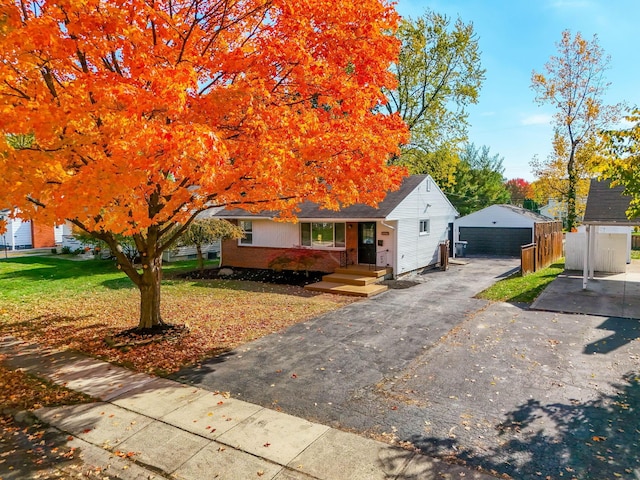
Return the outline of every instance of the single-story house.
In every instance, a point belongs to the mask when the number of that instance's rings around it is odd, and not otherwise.
[[[543,224],[554,223],[553,219],[517,206],[505,204],[496,204],[454,220],[454,242],[457,246],[462,242],[466,242],[465,254],[473,255],[520,256],[522,245],[533,243],[535,239],[535,224]]]
[[[391,268],[394,277],[438,263],[439,244],[450,239],[454,219],[459,214],[430,176],[426,175],[414,175],[406,178],[398,190],[389,193],[377,208],[360,204],[333,211],[319,208],[316,204],[309,202],[302,203],[297,214],[298,223],[274,221],[275,212],[264,212],[252,214],[240,209],[218,211],[214,217],[227,219],[240,225],[247,234],[241,240],[225,240],[222,246],[222,264],[229,267],[268,268],[275,257],[295,252],[314,251],[313,262],[307,269],[333,273],[337,267],[360,264]]]
[[[0,219],[5,220],[7,224],[5,233],[0,236],[0,249],[13,250],[18,250],[36,248],[56,247],[55,234],[53,226],[46,226],[30,221],[17,218],[10,218],[8,209],[0,211]]]
[[[630,205],[631,197],[623,194],[625,186],[618,186],[611,188],[611,181],[592,179],[591,181],[583,223],[585,227],[584,239],[587,245],[582,249],[583,257],[583,288],[586,289],[589,278],[594,279],[594,273],[598,268],[608,271],[625,271],[631,244],[630,235],[631,227],[640,225],[640,216],[632,219],[627,218],[626,211]]]

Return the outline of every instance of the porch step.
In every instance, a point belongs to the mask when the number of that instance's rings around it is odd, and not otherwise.
[[[352,274],[342,273],[335,273],[331,274],[322,276],[323,281],[328,282],[340,283],[359,286],[363,286],[375,283],[379,280],[379,277],[369,276],[365,276]]]
[[[390,267],[384,267],[380,266],[370,267],[366,265],[349,265],[346,267],[336,268],[335,271],[336,274],[342,274],[362,276],[372,277],[379,278],[393,273],[393,269]]]
[[[353,285],[349,284],[323,281],[304,286],[305,290],[327,293],[363,297],[370,297],[386,291],[389,288],[385,285],[381,285],[376,283],[365,285]]]

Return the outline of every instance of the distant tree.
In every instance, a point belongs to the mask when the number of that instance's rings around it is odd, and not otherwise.
[[[640,217],[640,109],[636,107],[624,118],[632,127],[606,132],[605,136],[610,156],[609,160],[605,165],[603,176],[612,180],[612,185],[624,185],[626,194],[631,196],[632,200],[626,215],[631,218]]]
[[[467,144],[460,156],[461,160],[455,175],[455,183],[447,193],[448,198],[463,216],[494,204],[508,203],[510,195],[505,185],[503,175],[504,170],[503,159],[497,154],[489,155],[489,147],[484,146],[479,149],[472,144]]]
[[[177,246],[194,246],[197,252],[198,268],[201,272],[204,270],[204,259],[201,246],[214,243],[219,240],[230,239],[238,239],[244,236],[243,230],[239,227],[223,219],[206,218],[204,219],[196,219],[186,228],[177,240]]]
[[[505,184],[506,189],[509,191],[511,198],[511,203],[519,206],[523,206],[525,199],[531,199],[533,195],[531,183],[521,178],[509,179]]]
[[[552,183],[561,180],[568,209],[567,228],[571,230],[576,220],[576,200],[582,173],[589,171],[590,153],[595,153],[594,147],[598,145],[595,139],[597,132],[615,118],[618,108],[603,105],[602,97],[609,84],[605,80],[604,72],[608,69],[610,58],[604,54],[595,35],[590,43],[578,33],[574,36],[566,29],[558,45],[558,56],[552,56],[545,66],[546,73],[532,72],[532,87],[536,94],[536,101],[541,104],[550,104],[557,110],[555,117],[554,152],[546,161],[541,163],[535,158],[533,167],[540,179],[551,173],[555,178]],[[592,148],[584,148],[589,143]]]
[[[541,203],[546,203],[552,199],[566,206],[567,214],[572,185],[575,197],[574,202],[574,220],[583,216],[586,205],[586,198],[588,194],[590,178],[595,175],[603,161],[601,147],[597,144],[598,140],[597,136],[593,135],[579,146],[574,152],[574,184],[570,183],[567,173],[568,149],[565,136],[555,133],[553,145],[553,151],[544,162],[535,157],[531,162],[533,173],[537,178],[532,187],[534,199]],[[567,221],[566,228],[570,228]]]
[[[410,128],[411,136],[410,142],[402,146],[402,152],[397,162],[408,167],[411,173],[429,173],[440,185],[445,186],[452,182],[458,159],[457,154],[461,144],[467,140],[467,106],[478,102],[479,91],[485,76],[485,70],[481,68],[478,40],[471,23],[465,25],[459,17],[453,25],[449,17],[428,10],[423,16],[415,20],[406,18],[401,24],[396,36],[401,40],[400,56],[395,68],[398,79],[397,89],[385,91],[389,99],[387,107],[389,113],[398,113]]]

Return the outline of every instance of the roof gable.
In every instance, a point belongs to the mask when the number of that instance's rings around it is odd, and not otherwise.
[[[316,204],[312,202],[304,202],[299,205],[300,211],[295,215],[299,219],[354,219],[358,218],[367,219],[384,219],[412,192],[429,176],[427,175],[411,175],[404,179],[399,189],[387,193],[386,197],[379,203],[377,208],[362,204],[356,204],[342,209],[338,211],[334,211],[321,208]],[[277,216],[277,212],[271,211],[265,211],[255,214],[250,213],[242,209],[219,210],[215,215],[217,217],[232,218],[243,217],[263,217],[272,218]]]
[[[636,224],[640,223],[640,218],[628,219],[626,213],[631,201],[631,197],[624,194],[625,186],[619,186],[611,187],[611,180],[605,180],[599,181],[596,179],[591,179],[590,188],[588,196],[584,218],[584,223],[632,224]]]
[[[499,215],[504,218],[511,218],[517,220],[536,223],[545,223],[555,221],[551,218],[524,208],[508,204],[494,204],[460,218],[456,221],[461,225],[464,225],[468,223],[473,223],[474,219],[488,218],[492,216]]]

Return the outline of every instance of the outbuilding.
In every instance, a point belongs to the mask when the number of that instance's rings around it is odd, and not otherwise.
[[[454,225],[454,241],[458,257],[462,251],[469,255],[520,256],[521,246],[535,242],[536,225],[557,223],[553,219],[520,207],[504,204],[490,206],[455,220]],[[460,249],[461,244],[465,249]]]
[[[603,180],[591,179],[584,219],[585,232],[583,238],[582,252],[583,258],[583,289],[587,289],[588,279],[594,279],[595,271],[626,272],[626,264],[630,259],[631,237],[631,227],[640,226],[640,217],[628,218],[626,212],[633,197],[624,194],[626,188],[622,185],[611,187],[611,180]]]

